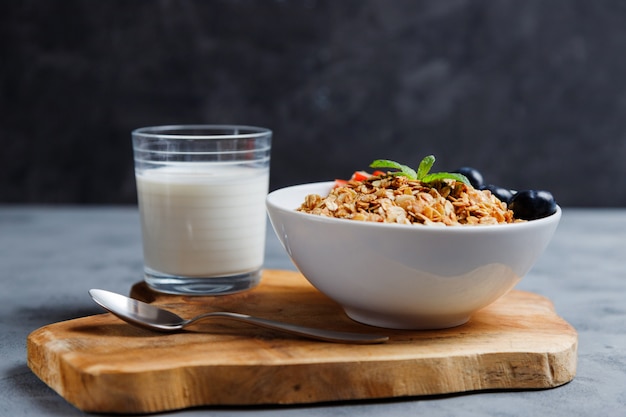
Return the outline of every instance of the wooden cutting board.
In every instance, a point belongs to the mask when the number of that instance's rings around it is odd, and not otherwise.
[[[226,320],[201,322],[187,332],[164,335],[130,326],[108,313],[48,325],[30,333],[27,343],[27,364],[37,376],[77,408],[89,412],[146,413],[208,405],[294,404],[454,393],[480,390],[553,388],[574,379],[577,360],[577,334],[574,328],[557,315],[551,302],[542,296],[515,290],[473,316],[467,324],[456,328],[434,331],[405,331],[374,328],[351,321],[337,304],[317,291],[298,272],[266,270],[258,288],[243,293],[217,297],[192,297],[165,295],[153,292],[142,283],[136,284],[130,293],[133,297],[169,308],[187,318],[204,311],[229,310],[306,325],[347,331],[381,333],[391,336],[388,343],[376,345],[351,345],[313,341]]]

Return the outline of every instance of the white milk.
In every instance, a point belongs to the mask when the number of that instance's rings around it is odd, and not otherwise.
[[[254,271],[262,266],[264,254],[266,219],[265,202],[269,180],[269,170],[231,166],[217,167],[210,165],[201,165],[194,168],[180,167],[169,167],[147,170],[136,175],[139,207],[142,220],[144,262],[147,267],[158,272],[179,276],[200,277],[220,276]]]

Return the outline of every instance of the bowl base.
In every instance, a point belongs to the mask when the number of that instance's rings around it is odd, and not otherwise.
[[[421,316],[397,314],[390,314],[383,316],[379,313],[363,310],[343,307],[348,317],[357,322],[372,326],[391,329],[404,330],[437,330],[450,328],[460,326],[468,322],[470,317],[466,315],[436,316]]]

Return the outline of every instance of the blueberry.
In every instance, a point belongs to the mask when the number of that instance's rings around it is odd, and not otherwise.
[[[477,189],[481,189],[484,184],[483,176],[479,171],[474,168],[468,167],[462,167],[452,172],[454,173],[458,173],[463,175],[467,177],[473,187]]]
[[[550,192],[541,190],[524,190],[516,193],[511,200],[509,207],[513,211],[516,218],[527,220],[532,220],[546,217],[556,212],[557,206],[554,197]]]
[[[514,194],[511,190],[492,184],[488,184],[481,189],[488,190],[501,201],[507,204],[509,204]]]

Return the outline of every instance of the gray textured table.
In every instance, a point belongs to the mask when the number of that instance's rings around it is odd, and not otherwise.
[[[517,288],[543,294],[554,302],[557,312],[579,331],[578,373],[575,379],[567,385],[551,390],[479,393],[307,406],[249,408],[223,407],[186,410],[170,413],[179,416],[203,415],[220,416],[332,416],[341,415],[378,416],[530,416],[626,416],[626,210],[597,210],[565,209],[561,224],[545,255]],[[25,341],[30,332],[46,324],[103,312],[88,297],[87,290],[95,286],[127,294],[131,285],[140,279],[142,267],[141,244],[137,209],[132,207],[0,207],[0,277],[2,285],[0,295],[0,415],[13,417],[44,415],[74,416],[84,415],[40,381],[27,367]],[[268,227],[266,267],[276,269],[295,269]]]

